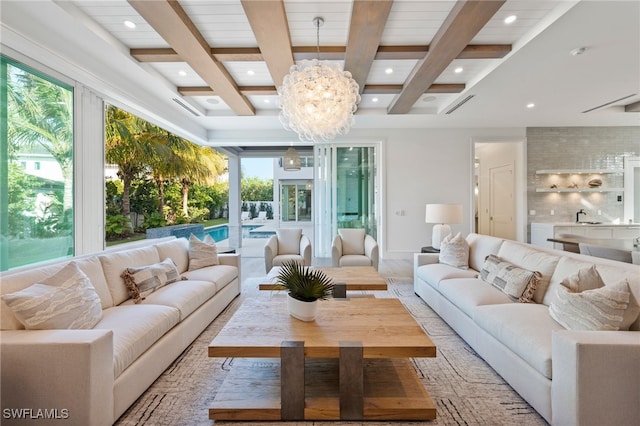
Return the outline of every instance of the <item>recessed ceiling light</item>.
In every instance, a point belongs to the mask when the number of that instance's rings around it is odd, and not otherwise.
[[[133,22],[129,20],[125,20],[124,23],[124,25],[128,28],[132,29],[136,28],[136,24]]]
[[[247,73],[249,75],[255,75],[255,71],[251,70],[248,70]]]
[[[271,102],[270,99],[264,99],[264,101],[262,102],[269,104]]]
[[[504,19],[504,21],[506,24],[510,24],[516,21],[517,17],[516,15],[510,15]]]
[[[528,108],[534,108],[535,106],[535,104],[533,103],[529,103],[525,106]]]
[[[391,68],[387,68],[386,70],[385,68],[385,73],[387,74],[391,74],[393,73],[393,69]]]
[[[219,104],[219,100],[215,98],[210,98],[205,101],[208,103],[214,105]]]
[[[456,73],[460,73],[464,70],[463,69],[462,67],[458,67],[454,69],[454,72]]]
[[[422,100],[424,102],[431,102],[436,100],[436,97],[434,96],[424,96]]]
[[[375,97],[373,99],[372,97],[372,102],[376,103],[377,102],[379,101],[379,98]]]
[[[586,52],[587,48],[585,47],[579,47],[570,51],[570,54],[573,56],[577,56],[581,55]]]
[[[181,71],[178,71],[178,75],[182,76],[183,77],[187,75],[187,72],[183,70],[179,70]]]

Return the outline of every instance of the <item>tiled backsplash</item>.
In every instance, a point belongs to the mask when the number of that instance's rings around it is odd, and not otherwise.
[[[623,210],[622,191],[606,192],[536,192],[536,188],[549,188],[554,183],[559,188],[566,188],[574,182],[580,188],[588,187],[588,181],[595,178],[602,179],[602,188],[623,188],[623,156],[628,155],[640,156],[640,127],[559,127],[545,128],[527,128],[527,199],[529,212],[535,211],[535,216],[528,215],[528,222],[574,222],[577,210],[584,209],[588,216],[582,216],[580,220],[610,222],[616,219],[623,220]],[[620,170],[620,173],[570,175],[536,174],[536,170],[577,170],[593,169]]]

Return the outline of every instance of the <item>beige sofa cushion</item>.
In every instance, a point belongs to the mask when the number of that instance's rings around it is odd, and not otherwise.
[[[504,240],[496,237],[471,233],[466,238],[469,245],[469,267],[479,272],[484,263],[486,257],[490,254],[497,254]]]
[[[342,255],[363,255],[365,252],[364,242],[365,238],[365,229],[338,229],[338,233],[341,238],[342,242]]]
[[[445,298],[449,300],[472,319],[475,312],[475,308],[482,305],[491,304],[512,304],[513,302],[505,293],[477,278],[460,278],[454,279],[441,280],[438,289]]]
[[[532,246],[515,242],[506,239],[501,246],[498,255],[502,259],[524,269],[540,272],[542,276],[536,288],[533,299],[537,303],[542,303],[551,278],[558,262],[560,258],[558,257],[538,250]]]
[[[149,305],[162,305],[178,309],[180,313],[180,321],[182,321],[209,299],[215,295],[216,291],[216,284],[210,281],[199,281],[188,280],[176,282],[161,288],[146,297],[142,304]],[[129,299],[120,306],[130,305],[134,304],[134,300]]]
[[[215,266],[207,267],[192,271],[188,271],[182,275],[189,280],[202,281],[207,281],[215,283],[216,291],[219,291],[238,277],[239,272],[237,267],[229,265],[217,265]]]
[[[513,303],[515,304],[487,305],[477,307],[474,314],[474,319],[477,325],[500,342],[525,361],[533,368],[541,374],[550,379],[552,378],[552,333],[557,330],[565,330],[562,326],[553,320],[549,314],[548,309],[545,305]]]
[[[474,278],[478,277],[478,272],[473,270],[464,270],[443,264],[431,264],[418,267],[416,273],[417,277],[424,281],[431,286],[435,288],[438,288],[440,281],[445,279],[454,278]]]
[[[104,274],[100,260],[97,256],[90,256],[90,257],[78,259],[76,262],[79,268],[86,274],[101,300],[101,305],[103,309],[105,309],[113,306],[113,300],[107,283]]]
[[[343,255],[339,262],[340,266],[372,266],[371,259],[364,255]]]
[[[173,240],[159,243],[155,245],[161,260],[168,258],[173,260],[179,273],[187,271],[189,264],[189,241],[185,238],[177,238]]]
[[[158,263],[160,260],[156,246],[149,246],[147,247],[139,248],[113,252],[99,256],[103,269],[105,277],[115,305],[119,305],[130,297],[121,275],[124,270],[129,267],[138,267]]]
[[[138,304],[140,305],[122,305],[103,310],[103,318],[93,328],[112,330],[113,334],[114,364],[114,377],[116,378],[130,365],[162,336],[180,321],[180,312],[176,308],[159,305]]]

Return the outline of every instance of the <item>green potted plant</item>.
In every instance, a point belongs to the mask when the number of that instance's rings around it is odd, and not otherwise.
[[[334,286],[332,280],[328,277],[320,270],[306,267],[293,260],[290,260],[282,265],[276,279],[277,288],[288,291],[287,303],[290,315],[302,321],[313,321],[317,313],[317,301],[326,299],[332,297]]]

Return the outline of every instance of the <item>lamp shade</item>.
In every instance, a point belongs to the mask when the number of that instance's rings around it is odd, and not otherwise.
[[[459,204],[426,204],[425,223],[450,224],[457,224],[462,222],[462,206]]]

